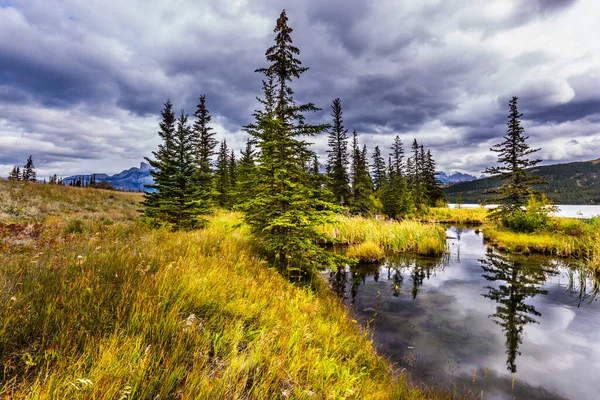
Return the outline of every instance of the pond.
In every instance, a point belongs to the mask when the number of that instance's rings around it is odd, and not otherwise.
[[[383,264],[358,267],[328,274],[329,281],[334,291],[348,302],[357,318],[370,327],[376,347],[401,369],[406,370],[414,382],[432,385],[439,389],[491,399],[600,399],[600,303],[596,297],[600,291],[600,286],[580,269],[569,267],[563,262],[543,257],[508,256],[487,248],[483,241],[483,233],[469,229],[449,228],[447,232],[449,252],[440,259],[390,256]]]

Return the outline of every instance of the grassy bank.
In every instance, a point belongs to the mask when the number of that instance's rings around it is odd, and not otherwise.
[[[2,194],[0,281],[0,398],[89,398],[106,399],[145,398],[420,398],[419,392],[408,390],[401,377],[396,379],[388,363],[374,351],[367,334],[350,319],[345,308],[324,288],[309,290],[291,284],[252,253],[245,228],[238,225],[239,215],[225,212],[212,218],[206,230],[173,233],[166,230],[152,230],[136,221],[137,195],[88,189],[1,183]]]
[[[331,224],[326,225],[321,228],[326,234],[344,244],[358,244],[366,242],[370,242],[379,246],[388,251],[395,252],[411,252],[423,255],[440,255],[446,250],[446,239],[445,230],[438,226],[412,221],[406,221],[396,222],[358,217],[350,217],[338,215]]]
[[[561,257],[573,257],[583,260],[589,269],[600,273],[600,219],[583,220],[571,218],[552,218],[548,226],[533,233],[516,233],[490,223],[484,225],[484,237],[490,244],[504,251],[528,254],[533,253],[555,255]]]
[[[461,225],[480,225],[485,223],[487,211],[484,207],[452,209],[447,207],[430,207],[423,214],[418,216],[417,219],[424,222],[437,223],[449,223]]]

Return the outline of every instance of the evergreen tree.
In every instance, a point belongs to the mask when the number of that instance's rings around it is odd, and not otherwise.
[[[163,142],[159,145],[157,151],[153,152],[154,160],[147,157],[144,158],[152,168],[149,172],[153,179],[153,184],[144,186],[151,191],[145,192],[143,205],[145,213],[148,217],[161,219],[165,219],[166,212],[172,205],[172,200],[165,195],[169,187],[174,186],[175,162],[175,157],[174,138],[176,117],[172,109],[173,105],[168,99],[161,113],[162,120],[159,124],[160,129],[158,133]]]
[[[237,177],[235,189],[236,195],[235,204],[243,204],[253,197],[254,193],[255,179],[254,173],[255,163],[255,152],[252,145],[252,142],[249,138],[246,143],[246,147],[241,152],[241,157],[237,165]]]
[[[369,215],[373,210],[373,200],[371,196],[373,191],[373,186],[368,169],[367,158],[367,152],[366,145],[362,152],[359,147],[357,132],[354,130],[353,135],[352,160],[352,203],[351,208],[354,213],[365,215]]]
[[[421,147],[418,144],[417,140],[414,138],[411,150],[411,157],[407,162],[407,174],[409,177],[410,191],[412,196],[412,200],[416,208],[420,208],[424,200],[422,184],[422,172],[423,164]]]
[[[508,129],[503,142],[493,146],[490,150],[498,154],[498,160],[499,166],[487,168],[484,172],[490,174],[496,178],[502,179],[504,183],[498,188],[487,191],[495,196],[485,202],[499,204],[498,208],[489,213],[492,218],[498,217],[503,218],[510,216],[513,212],[520,211],[530,196],[539,194],[539,192],[530,188],[534,185],[546,183],[542,178],[528,173],[525,169],[536,165],[542,160],[538,159],[529,159],[529,155],[541,149],[531,149],[526,142],[529,137],[524,135],[524,129],[519,121],[523,114],[519,113],[517,106],[518,97],[513,97],[509,102],[510,111],[507,123]]]
[[[424,166],[423,170],[425,191],[429,206],[436,206],[440,202],[445,202],[446,198],[444,193],[441,187],[441,183],[437,177],[436,172],[436,165],[430,150],[428,150],[424,157]]]
[[[374,189],[378,192],[385,183],[386,177],[386,168],[385,161],[381,154],[381,152],[378,146],[374,147],[374,152],[372,156],[373,164],[372,163],[373,179]]]
[[[337,203],[343,205],[349,200],[350,196],[349,178],[347,170],[348,169],[347,130],[343,125],[341,99],[335,98],[332,104],[332,111],[333,123],[329,132],[328,143],[329,146],[327,164],[327,173],[330,179],[330,189],[334,196]]]
[[[196,118],[194,122],[193,127],[195,134],[194,148],[196,161],[200,174],[201,179],[203,180],[202,185],[210,185],[210,177],[212,170],[212,157],[215,153],[215,149],[218,141],[214,138],[215,134],[209,124],[212,118],[209,113],[206,107],[206,102],[205,95],[199,96],[199,103],[194,114]]]
[[[188,116],[182,111],[176,122],[170,101],[166,102],[163,110],[159,134],[163,141],[159,146],[158,151],[154,152],[155,160],[146,159],[154,169],[150,172],[154,179],[154,184],[146,186],[158,191],[146,194],[144,203],[146,214],[151,217],[158,218],[170,223],[177,229],[186,228],[192,228],[203,225],[207,221],[200,216],[211,211],[202,200],[201,190],[196,179],[196,164],[194,148],[194,134],[188,123]]]
[[[36,171],[33,163],[32,156],[30,155],[27,160],[22,170],[21,179],[25,181],[29,181],[36,182]]]
[[[15,166],[14,166],[8,177],[9,180],[13,180],[16,181],[21,180],[21,172],[19,167]]]
[[[258,244],[283,268],[290,272],[298,268],[302,269],[331,266],[335,257],[315,244],[325,238],[316,228],[326,220],[331,205],[315,198],[311,176],[303,167],[315,154],[308,149],[308,143],[301,138],[321,133],[328,129],[327,125],[306,124],[304,114],[318,110],[312,103],[296,104],[290,82],[300,77],[306,70],[297,57],[299,49],[292,44],[291,31],[285,11],[277,19],[275,44],[266,51],[266,58],[270,66],[256,70],[267,78],[263,82],[264,98],[260,99],[263,109],[254,112],[255,122],[244,128],[250,133],[259,150],[256,169],[256,196],[244,205],[245,217]]]
[[[217,159],[215,174],[215,179],[216,199],[219,206],[226,208],[230,207],[232,199],[231,196],[231,171],[230,173],[231,162],[227,145],[225,140],[221,141]]]
[[[404,165],[403,161],[404,155],[404,151],[403,144],[399,136],[396,137],[392,146],[391,160],[393,164],[392,164],[395,172],[402,175],[404,174]]]

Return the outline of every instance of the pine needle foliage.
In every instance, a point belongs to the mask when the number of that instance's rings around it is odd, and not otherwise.
[[[337,98],[332,101],[332,111],[333,123],[330,129],[328,138],[327,163],[326,167],[328,175],[330,179],[330,189],[334,196],[337,203],[343,206],[350,198],[350,191],[348,171],[349,160],[348,159],[348,139],[347,134],[348,130],[343,127],[341,99]]]
[[[485,201],[491,204],[500,204],[497,208],[490,212],[490,218],[495,219],[499,218],[503,219],[515,212],[519,212],[526,203],[530,195],[536,195],[540,192],[535,190],[531,186],[547,183],[541,178],[528,173],[526,169],[536,165],[542,160],[528,157],[541,149],[531,149],[527,142],[528,136],[524,136],[524,129],[521,125],[520,119],[524,115],[517,110],[518,97],[513,97],[509,102],[510,112],[508,116],[507,126],[508,128],[502,142],[493,146],[490,150],[498,154],[498,166],[488,168],[483,172],[490,174],[495,178],[503,180],[503,184],[498,188],[487,191],[495,196]]]
[[[255,122],[245,127],[258,149],[256,172],[256,195],[242,207],[245,211],[245,220],[249,226],[256,242],[279,267],[291,274],[298,271],[309,271],[316,267],[332,267],[337,257],[318,246],[317,242],[326,241],[326,236],[315,228],[328,220],[333,205],[316,197],[310,170],[304,167],[314,159],[314,153],[308,149],[309,144],[304,138],[323,133],[329,126],[308,124],[304,115],[318,110],[313,103],[297,104],[294,100],[291,82],[299,78],[307,69],[297,57],[300,52],[293,44],[287,16],[284,9],[277,20],[275,30],[275,44],[266,51],[267,67],[256,70],[265,76],[263,82],[263,98],[259,99],[263,107],[254,113]]]

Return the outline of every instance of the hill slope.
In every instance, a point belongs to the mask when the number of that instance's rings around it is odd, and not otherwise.
[[[536,167],[531,169],[530,172],[545,179],[550,183],[539,187],[550,199],[559,204],[600,204],[600,159],[584,162],[577,162]],[[450,202],[455,202],[456,196],[460,193],[463,199],[463,203],[479,203],[490,196],[483,191],[499,186],[502,182],[491,178],[485,178],[467,182],[458,183],[447,187],[443,190]]]

